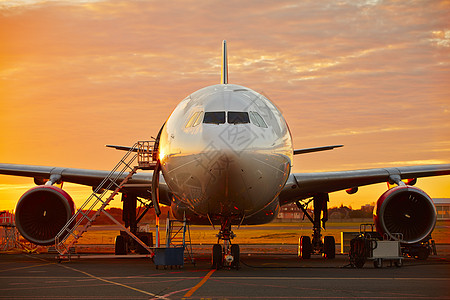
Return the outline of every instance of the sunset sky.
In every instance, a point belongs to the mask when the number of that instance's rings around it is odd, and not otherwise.
[[[105,148],[106,144],[131,145],[138,140],[147,140],[154,136],[176,105],[189,94],[205,86],[220,83],[221,40],[228,40],[229,82],[246,86],[266,95],[280,108],[290,127],[296,148],[341,144],[346,147],[327,152],[297,156],[294,161],[294,172],[328,171],[427,164],[450,163],[450,1],[379,1],[375,0],[307,1],[135,1],[131,0],[103,1],[98,0],[62,1],[0,1],[0,162],[108,170],[112,169],[123,153]],[[34,184],[32,179],[0,175],[0,210],[13,209],[20,196]],[[331,194],[331,206],[343,204],[356,207],[376,201],[386,188],[386,183],[362,188],[355,196],[340,192]],[[419,180],[417,185],[434,198],[450,198],[450,176]],[[89,188],[66,184],[66,188],[79,206],[85,199]]]

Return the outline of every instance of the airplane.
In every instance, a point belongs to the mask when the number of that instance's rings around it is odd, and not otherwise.
[[[266,224],[270,222],[277,216],[281,206],[295,202],[312,223],[313,235],[300,237],[299,256],[306,260],[313,254],[322,254],[326,258],[335,258],[335,239],[331,236],[322,237],[321,231],[328,219],[328,209],[329,193],[345,190],[350,194],[356,193],[359,187],[384,182],[397,185],[381,195],[374,210],[374,221],[378,233],[399,240],[398,233],[402,244],[411,254],[427,258],[429,251],[428,241],[436,224],[436,210],[432,199],[422,190],[413,186],[419,177],[450,175],[450,164],[429,165],[330,172],[292,173],[293,156],[303,154],[340,148],[344,145],[338,145],[301,149],[294,149],[290,130],[282,114],[270,100],[254,90],[228,82],[227,42],[223,40],[221,82],[195,91],[180,102],[162,126],[155,140],[153,156],[156,162],[152,173],[137,173],[132,176],[128,185],[121,190],[124,211],[123,220],[132,233],[136,234],[138,221],[143,216],[136,216],[136,204],[139,199],[146,199],[159,215],[159,204],[170,206],[173,216],[179,220],[186,220],[191,224],[219,226],[218,239],[212,250],[212,268],[232,267],[239,268],[240,246],[231,242],[235,236],[231,226]],[[73,200],[66,192],[54,184],[65,182],[97,187],[109,172],[96,170],[8,164],[0,164],[0,174],[33,177],[37,186],[30,189],[19,200],[16,207],[16,226],[24,238],[37,245],[50,245],[55,243],[55,236],[76,211]],[[134,247],[132,241],[116,238],[116,248],[124,249]],[[132,147],[107,145],[118,150],[133,151]],[[307,208],[312,202],[314,214],[309,214]]]

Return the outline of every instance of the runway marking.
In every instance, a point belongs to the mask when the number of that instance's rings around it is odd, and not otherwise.
[[[28,271],[28,273],[45,273],[48,271]]]
[[[16,260],[18,261],[12,261],[4,262],[0,262],[0,265],[13,264],[17,263],[21,263],[24,261],[20,261]]]
[[[347,296],[349,295],[341,296],[277,296],[270,296],[262,299],[270,298],[271,299],[342,299],[400,299],[448,299],[448,298],[441,296],[429,297],[431,296],[403,296],[405,297],[399,296]],[[212,296],[201,296],[200,299],[216,299],[218,298],[223,299],[261,299],[261,296],[233,296],[219,297],[216,295]]]
[[[240,286],[251,286],[271,288],[282,289],[286,289],[289,287],[285,285],[266,283],[268,284],[257,282],[259,283],[253,283],[243,282],[242,280],[238,281],[228,280],[217,280],[215,276],[212,280],[222,284],[226,283],[227,284],[231,284],[235,287]],[[384,292],[380,291],[379,294],[384,294],[384,296],[375,296],[378,297],[391,297],[395,296],[396,298],[403,297],[426,297],[419,294],[410,294],[395,292]],[[306,291],[324,291],[328,289],[326,288],[304,287],[291,287],[291,289],[297,290],[301,292]],[[335,292],[343,292],[348,293],[349,291],[348,289],[344,289],[340,290],[335,288]],[[365,294],[372,294],[374,291],[359,291],[360,293]],[[333,297],[332,295],[327,297]],[[357,296],[360,297],[362,296]]]
[[[201,287],[209,278],[216,270],[217,269],[213,269],[208,272],[208,273],[199,283],[186,293],[183,297],[191,297],[193,293]]]
[[[111,286],[114,284],[103,282],[102,283],[92,284],[78,285],[76,286],[72,284],[67,285],[60,285],[42,286],[38,286],[26,287],[20,286],[13,288],[0,288],[0,291],[12,291],[16,290],[20,291],[29,290],[35,290],[52,289],[59,288],[63,289],[70,288],[77,288],[92,287],[96,287]],[[26,285],[31,285],[35,283],[29,283]]]
[[[353,296],[355,297],[349,296],[296,296],[282,296],[278,297],[274,296],[271,296],[270,299],[342,299],[406,299],[447,299],[440,296],[435,297],[423,296],[407,297],[403,297],[375,296]],[[0,294],[0,299],[65,299],[94,299],[92,300],[101,299],[149,299],[143,296],[139,297],[119,296],[85,296],[81,297],[77,296],[1,296]],[[226,299],[261,299],[261,297],[241,296],[227,296]],[[211,299],[218,298],[217,296],[202,296],[201,299]]]
[[[167,298],[148,292],[123,284],[104,279],[105,278],[98,277],[83,271],[70,267],[60,264],[60,266],[86,275],[87,276],[91,277],[104,282],[119,286],[133,290],[150,296],[161,299],[167,299]]]
[[[62,289],[75,288],[79,289],[89,287],[96,287],[111,286],[116,284],[105,282],[100,283],[77,285],[70,284],[62,285],[40,286],[24,287],[24,285],[30,286],[36,283],[12,284],[8,284],[14,286],[10,288],[6,288],[0,287],[0,293],[6,291],[12,291],[16,290],[18,291],[31,290],[56,289],[54,288]],[[134,285],[143,284],[154,283],[154,281],[141,281],[137,282],[128,283]],[[181,281],[184,279],[177,279],[175,280],[158,281],[158,283],[165,283],[177,281]],[[167,298],[167,295],[160,296],[156,296],[150,299],[162,299]],[[169,294],[179,293],[191,289],[188,288],[174,292],[170,292]],[[97,279],[93,278],[89,281],[97,281]],[[37,279],[35,278],[42,279],[39,277],[34,277],[31,279]],[[192,279],[200,279],[198,278],[189,278]],[[149,297],[144,298],[149,300]],[[0,296],[1,299],[1,293]]]
[[[190,290],[190,288],[186,288],[184,289],[183,289],[171,292],[163,295],[163,297],[168,297],[175,294],[187,291],[188,290]]]
[[[252,280],[309,280],[335,280],[339,281],[346,280],[384,280],[388,281],[397,280],[404,281],[414,280],[421,281],[425,280],[436,281],[447,281],[450,279],[447,277],[443,278],[441,277],[437,278],[409,277],[397,277],[399,278],[393,277],[240,277],[214,277],[214,279],[229,279]]]
[[[449,277],[430,278],[412,277],[385,277],[387,278],[379,277],[339,277],[341,278],[335,277],[230,277],[220,276],[213,278],[222,280],[227,279],[254,280],[297,280],[301,281],[310,280],[340,280],[338,281],[347,280],[384,280],[388,281],[395,280],[406,281],[410,280],[419,281],[448,281]],[[44,279],[73,279],[77,281],[87,281],[93,279],[83,279],[86,277],[60,276],[0,276],[0,278],[17,279],[37,279],[35,278]],[[129,276],[121,277],[116,277],[103,277],[103,279],[107,279],[111,280],[116,279],[155,279],[155,277],[151,276],[127,277]],[[182,276],[158,276],[157,279],[176,279],[180,280],[201,278],[202,277]]]
[[[7,300],[14,299],[58,299],[56,300],[65,299],[84,299],[82,300],[91,299],[95,300],[100,299],[146,299],[148,300],[148,297],[144,296],[137,297],[135,296],[85,296],[79,297],[81,296],[4,296],[0,295],[0,299],[9,299]]]
[[[97,279],[91,278],[89,279],[81,279],[75,280],[78,282],[94,281]]]
[[[49,262],[49,260],[42,258],[26,254],[24,256],[37,260],[40,260],[45,262]]]
[[[30,268],[32,268],[48,265],[57,264],[55,263],[47,263],[43,264],[40,264],[31,266],[21,267],[9,269],[0,270],[0,272],[6,272],[18,270]],[[36,272],[46,272],[44,271],[33,271]]]

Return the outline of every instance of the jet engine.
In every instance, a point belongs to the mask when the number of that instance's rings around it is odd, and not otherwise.
[[[40,245],[50,245],[55,243],[55,237],[61,229],[69,220],[75,212],[75,206],[71,197],[63,190],[55,186],[49,186],[41,185],[28,190],[19,200],[16,207],[16,226],[22,236],[32,243]]]
[[[433,201],[425,192],[418,188],[406,185],[407,186],[400,186],[387,190],[378,200],[374,212],[374,221],[378,232],[383,235],[386,234],[391,238],[396,239],[394,234],[399,233],[403,236],[401,242],[405,244],[412,244],[420,242],[429,236],[435,227],[437,214]]]

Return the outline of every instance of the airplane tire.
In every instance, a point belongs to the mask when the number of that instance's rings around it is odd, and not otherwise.
[[[115,242],[115,255],[126,255],[126,247],[125,240],[123,236],[120,235],[116,237]]]
[[[325,236],[324,239],[324,244],[323,255],[325,259],[334,259],[335,257],[335,240],[333,236]]]
[[[220,244],[214,244],[212,250],[212,268],[215,269],[219,269],[222,267],[223,263],[223,261],[222,248]]]
[[[231,266],[233,268],[239,269],[240,265],[240,248],[238,244],[234,244],[232,245],[231,246],[231,254],[233,257],[234,258]]]
[[[312,248],[311,238],[308,236],[301,236],[300,240],[299,255],[303,259],[309,259],[311,258]]]

